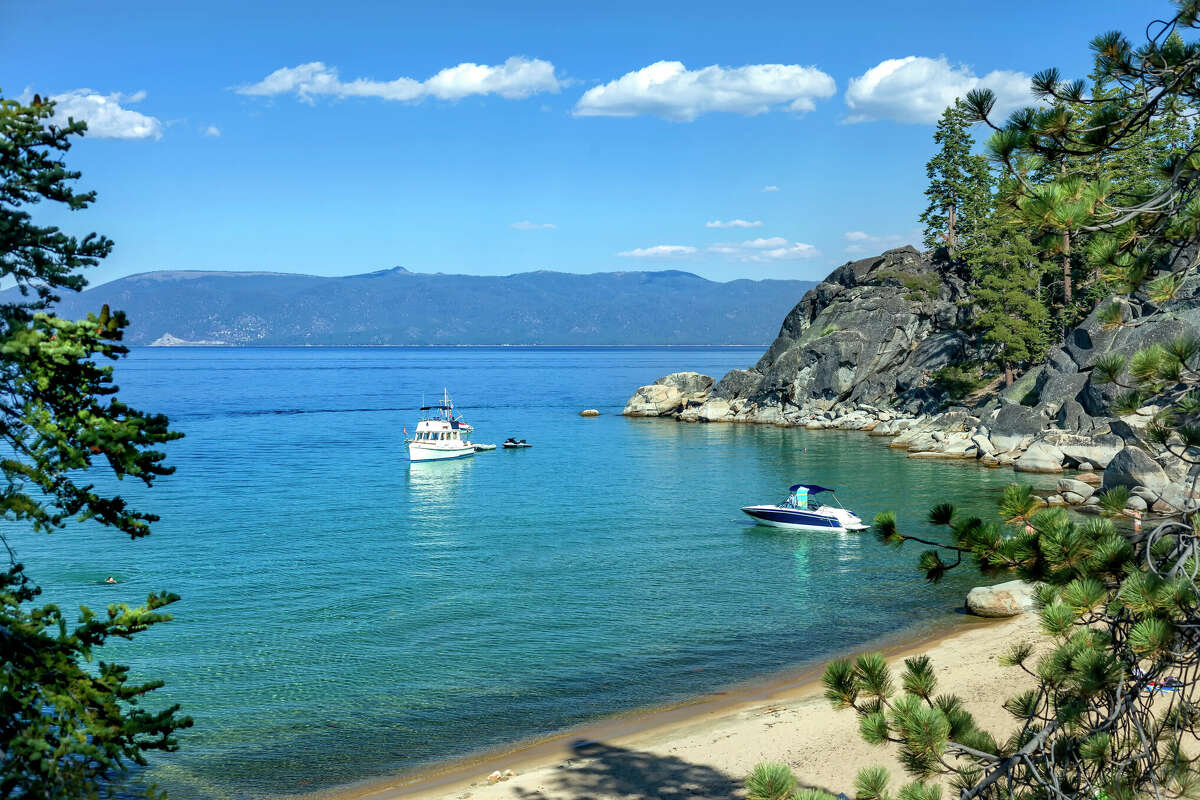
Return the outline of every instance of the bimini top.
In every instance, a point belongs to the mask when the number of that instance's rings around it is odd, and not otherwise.
[[[802,488],[807,489],[809,494],[816,494],[824,492],[834,492],[834,489],[815,485],[797,484],[789,487],[789,492],[794,492]]]

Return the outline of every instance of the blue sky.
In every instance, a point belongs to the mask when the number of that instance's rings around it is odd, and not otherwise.
[[[936,112],[963,87],[991,85],[1010,106],[1022,101],[1028,75],[1050,65],[1083,77],[1091,64],[1086,44],[1095,33],[1118,28],[1137,40],[1149,20],[1172,12],[1167,2],[870,2],[516,4],[363,2],[35,3],[0,0],[0,88],[7,97],[38,91],[91,120],[92,133],[69,153],[69,161],[100,194],[94,208],[66,216],[38,208],[39,218],[76,232],[101,231],[118,243],[113,255],[90,275],[93,284],[151,269],[257,269],[339,275],[401,265],[415,271],[501,274],[543,269],[577,272],[676,267],[719,280],[745,277],[818,279],[847,259],[915,240]]]

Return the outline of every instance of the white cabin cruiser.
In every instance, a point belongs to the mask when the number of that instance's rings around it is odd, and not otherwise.
[[[757,524],[788,529],[841,532],[866,530],[869,526],[865,525],[857,515],[841,506],[832,489],[816,485],[797,484],[790,487],[788,497],[779,505],[759,505],[742,507],[743,512],[755,519]],[[836,506],[824,505],[809,496],[829,492]]]
[[[446,460],[474,456],[477,447],[467,439],[473,428],[459,417],[455,416],[452,402],[444,389],[443,403],[439,405],[422,406],[420,410],[435,412],[419,420],[414,436],[405,440],[408,446],[409,458],[411,462],[420,462]]]

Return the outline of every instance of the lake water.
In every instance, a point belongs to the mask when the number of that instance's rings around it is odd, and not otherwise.
[[[924,586],[914,568],[917,549],[885,549],[870,537],[774,531],[751,526],[739,506],[779,500],[791,482],[805,481],[838,487],[840,500],[866,518],[893,508],[910,531],[920,529],[927,508],[945,498],[986,511],[1013,473],[906,458],[864,434],[626,419],[618,414],[634,388],[671,371],[690,369],[716,376],[754,362],[762,351],[752,348],[592,348],[250,349],[138,349],[117,370],[126,401],[167,415],[188,437],[168,447],[178,472],[148,492],[120,488],[163,517],[151,537],[135,542],[93,527],[9,537],[46,599],[68,606],[142,600],[152,589],[178,592],[175,620],[103,655],[135,666],[135,678],[164,678],[155,702],[180,702],[196,722],[176,754],[155,759],[147,774],[176,798],[264,797],[351,782],[586,722],[609,713],[669,702],[823,657],[874,638],[947,618],[977,576],[955,574],[939,587]],[[445,386],[482,443],[524,437],[535,447],[440,464],[407,464],[402,432]],[[577,416],[589,406],[603,412],[598,419]]]

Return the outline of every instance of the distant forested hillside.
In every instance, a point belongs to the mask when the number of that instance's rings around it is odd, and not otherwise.
[[[335,278],[266,272],[162,271],[134,275],[64,297],[55,310],[64,317],[81,318],[105,304],[127,312],[131,320],[126,341],[139,346],[164,338],[246,345],[433,345],[531,344],[555,345],[716,344],[759,344],[771,341],[778,334],[779,322],[815,282],[780,280],[713,282],[682,271],[620,272],[583,275],[543,271],[496,277],[415,273],[398,268],[366,274]]]

